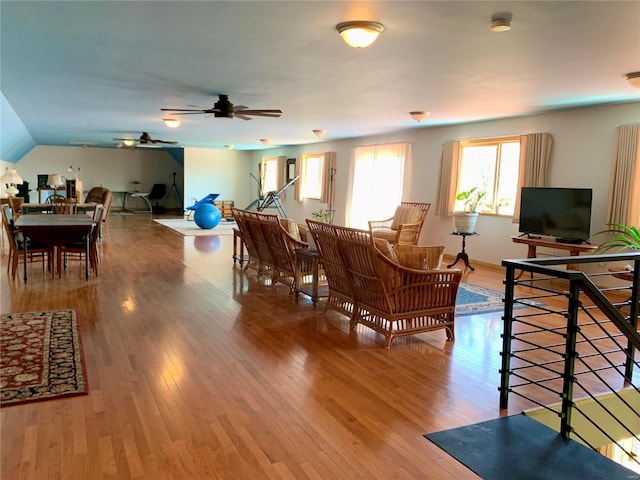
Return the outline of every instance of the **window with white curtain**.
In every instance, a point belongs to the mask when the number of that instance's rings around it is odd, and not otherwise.
[[[323,176],[325,169],[325,158],[324,154],[304,154],[301,159],[300,170],[300,177],[298,181],[301,183],[300,188],[300,198],[321,199],[322,195],[323,180]]]
[[[408,199],[410,195],[409,188],[409,183],[411,160],[411,146],[408,142],[354,147],[352,159],[352,174],[350,207],[347,217],[347,223],[350,227],[368,229],[368,220],[378,220],[391,217],[403,198]]]

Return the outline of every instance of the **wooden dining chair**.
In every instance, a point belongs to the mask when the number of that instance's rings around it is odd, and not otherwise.
[[[51,206],[51,212],[54,214],[75,214],[77,209],[77,199],[70,199],[63,197],[57,196],[49,196],[49,202]]]
[[[93,270],[96,276],[98,275],[99,254],[98,249],[98,242],[100,235],[101,221],[104,209],[103,205],[98,205],[94,211],[93,216],[95,223],[90,235],[89,242],[89,255],[88,259],[90,268]],[[61,267],[63,264],[66,270],[68,259],[83,260],[86,253],[86,245],[84,240],[67,245],[58,247],[57,252],[57,263],[59,276],[61,276]]]
[[[20,237],[19,231],[14,227],[12,211],[10,205],[3,205],[1,210],[3,227],[7,236],[9,245],[9,251],[7,269],[7,273],[11,273],[11,278],[15,279],[20,261],[24,261],[24,245],[23,241]],[[26,262],[35,262],[37,259],[42,261],[43,273],[45,266],[45,260],[47,260],[48,271],[52,271],[54,254],[54,248],[41,246],[32,243],[28,243]]]

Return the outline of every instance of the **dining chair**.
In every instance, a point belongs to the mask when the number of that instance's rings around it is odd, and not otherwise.
[[[77,199],[69,199],[62,197],[56,195],[49,197],[49,202],[51,206],[51,212],[54,214],[75,214],[77,205]],[[53,199],[52,197],[58,197]]]
[[[95,209],[93,216],[95,222],[91,232],[89,234],[89,263],[90,267],[94,272],[97,277],[98,274],[99,255],[98,248],[98,240],[100,236],[101,221],[104,210],[103,206],[99,205]],[[81,240],[64,246],[59,246],[57,250],[57,263],[59,276],[61,276],[61,267],[63,264],[66,270],[68,259],[83,260],[86,253],[86,247],[85,240]]]
[[[7,236],[9,245],[9,251],[7,269],[7,273],[11,273],[11,278],[15,279],[20,261],[24,259],[24,243],[20,236],[19,231],[14,225],[12,211],[10,205],[3,205],[1,210],[3,227]],[[45,258],[47,261],[48,271],[52,271],[54,252],[53,247],[44,247],[28,241],[27,246],[27,262],[33,262],[40,259],[42,262],[43,273],[45,266]]]

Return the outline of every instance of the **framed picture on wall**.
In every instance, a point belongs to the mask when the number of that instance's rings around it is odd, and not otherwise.
[[[37,177],[37,186],[38,188],[42,188],[47,187],[48,176],[50,176],[47,174],[38,174]]]

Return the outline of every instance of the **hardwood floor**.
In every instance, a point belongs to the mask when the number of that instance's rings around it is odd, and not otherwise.
[[[148,215],[111,216],[102,241],[99,277],[84,281],[79,261],[71,264],[60,280],[42,273],[38,264],[31,264],[28,284],[6,275],[6,238],[3,245],[0,309],[3,313],[74,308],[77,313],[86,360],[90,395],[1,408],[1,479],[27,479],[470,479],[479,478],[423,437],[424,433],[461,426],[520,412],[525,406],[514,397],[508,412],[498,409],[501,313],[456,318],[456,341],[447,343],[444,331],[397,339],[390,350],[383,348],[383,337],[362,326],[350,333],[347,318],[333,312],[325,315],[302,297],[297,303],[284,286],[271,286],[232,264],[232,235],[183,237],[151,221]],[[463,281],[501,289],[502,271],[473,263],[477,271],[468,274]]]

